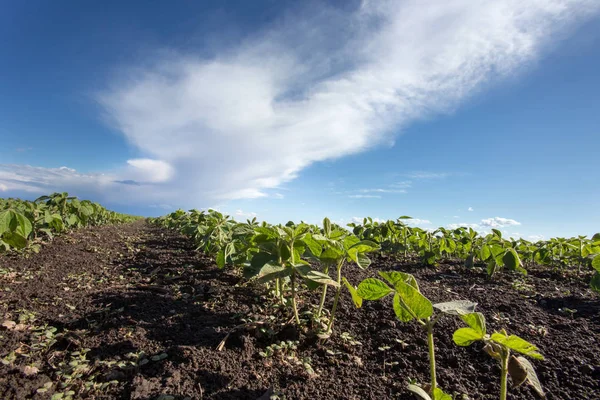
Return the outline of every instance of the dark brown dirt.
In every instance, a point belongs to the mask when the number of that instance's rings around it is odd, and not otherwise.
[[[416,324],[404,324],[396,320],[389,301],[366,302],[362,309],[354,309],[348,294],[344,293],[335,328],[336,334],[325,343],[280,322],[290,320],[290,311],[276,308],[263,287],[247,284],[235,271],[219,271],[209,259],[194,252],[192,244],[181,235],[139,222],[130,225],[87,228],[55,239],[37,254],[0,256],[0,322],[7,321],[0,334],[0,399],[49,399],[53,393],[74,390],[74,398],[162,399],[258,399],[271,389],[287,399],[361,399],[414,398],[404,389],[409,379],[427,382],[428,370],[425,334]],[[448,262],[433,270],[380,255],[366,272],[348,265],[345,276],[355,284],[379,270],[401,270],[415,274],[425,295],[435,302],[464,298],[479,303],[478,309],[487,316],[488,330],[504,328],[538,345],[546,360],[533,362],[549,399],[600,399],[600,302],[587,288],[587,279],[534,269],[526,279],[504,273],[490,282],[480,270],[465,271],[458,263]],[[475,344],[465,349],[453,345],[451,335],[460,323],[446,316],[436,326],[438,381],[445,390],[474,399],[497,399],[499,367]],[[300,340],[296,358],[262,358],[258,353],[279,340]],[[537,396],[526,386],[510,390],[510,399],[533,399]],[[256,328],[241,325],[249,320],[269,322]],[[309,361],[317,376],[311,376],[299,360]],[[215,349],[230,331],[223,352]],[[51,327],[56,328],[55,337],[44,333]],[[573,315],[558,311],[565,308],[576,310]],[[345,331],[359,344],[341,336]],[[44,393],[35,392],[46,384],[49,389]],[[309,295],[310,302],[316,303],[316,294]],[[309,301],[301,305],[309,311]],[[76,364],[76,357],[87,359]]]

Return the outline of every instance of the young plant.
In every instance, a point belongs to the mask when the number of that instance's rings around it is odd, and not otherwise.
[[[499,361],[501,369],[500,396],[500,400],[507,400],[507,378],[509,373],[513,381],[515,387],[527,381],[542,398],[545,395],[534,369],[530,362],[525,357],[511,355],[511,350],[535,359],[544,360],[543,356],[538,352],[538,348],[534,345],[515,335],[508,335],[505,330],[498,331],[488,336],[486,329],[485,317],[481,313],[475,312],[459,316],[469,327],[460,328],[454,332],[453,337],[454,342],[460,346],[468,346],[476,341],[483,341],[485,345],[484,350],[487,354]]]
[[[592,266],[595,270],[595,272],[591,279],[590,284],[591,288],[596,292],[600,294],[600,253],[593,258],[592,262]]]
[[[397,318],[403,322],[409,322],[414,320],[421,325],[426,332],[428,345],[430,368],[430,384],[427,391],[414,385],[409,385],[409,390],[425,399],[441,400],[451,399],[450,395],[446,394],[437,384],[436,374],[435,351],[433,328],[443,314],[458,315],[465,315],[473,312],[477,304],[466,301],[456,301],[440,303],[433,305],[420,291],[417,281],[411,274],[394,271],[384,272],[380,271],[379,274],[388,284],[376,278],[367,278],[360,283],[357,291],[359,296],[365,300],[378,300],[393,294],[393,308]],[[434,308],[438,309],[442,314],[434,315]]]
[[[10,209],[4,211],[0,211],[0,248],[7,250],[11,248],[22,249],[26,247],[28,243],[28,238],[32,230],[32,224],[25,216],[20,213]]]
[[[513,247],[511,242],[503,239],[501,232],[495,229],[492,229],[493,233],[488,236],[486,242],[482,247],[480,251],[480,259],[488,264],[487,268],[488,276],[491,278],[498,271],[505,267],[505,266],[514,271],[527,275],[527,273],[517,252]]]
[[[353,288],[342,275],[342,271],[346,263],[353,262],[363,269],[368,267],[372,261],[365,255],[380,248],[375,242],[368,240],[361,240],[355,235],[346,233],[340,229],[332,229],[329,219],[325,218],[323,224],[324,225],[323,234],[315,234],[305,240],[314,255],[316,251],[321,251],[317,258],[325,267],[324,273],[327,274],[330,266],[335,266],[336,270],[336,291],[329,321],[327,325],[325,333],[320,336],[325,338],[331,334],[336,312],[339,302],[343,282],[355,299],[356,296]],[[324,287],[322,293],[320,304],[316,317],[320,318],[323,308],[325,300],[327,287]]]
[[[258,271],[257,276],[259,282],[264,283],[275,281],[283,297],[283,291],[280,286],[284,279],[289,279],[291,291],[290,301],[293,309],[295,321],[297,325],[301,324],[296,300],[296,296],[298,280],[305,280],[307,284],[339,286],[337,282],[332,280],[329,276],[312,268],[309,263],[301,258],[307,247],[306,241],[309,237],[309,226],[305,224],[294,226],[277,226],[269,228],[256,228],[260,232],[264,232],[264,237],[256,238],[260,251],[253,257],[252,264],[255,258],[258,262],[254,263],[254,269]]]

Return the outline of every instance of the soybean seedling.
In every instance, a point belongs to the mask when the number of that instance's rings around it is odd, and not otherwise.
[[[453,339],[456,344],[460,346],[468,346],[476,341],[483,341],[485,345],[484,350],[489,355],[500,362],[501,369],[500,400],[507,400],[507,378],[509,373],[516,387],[527,381],[541,397],[546,397],[534,369],[531,363],[525,357],[511,355],[511,350],[535,359],[543,360],[544,358],[538,351],[536,346],[515,335],[508,335],[505,330],[496,331],[491,335],[487,335],[485,320],[483,314],[476,312],[459,316],[463,321],[467,323],[468,327],[461,328],[455,331],[453,335]]]
[[[377,300],[385,297],[389,294],[393,294],[393,308],[397,318],[403,322],[409,322],[414,320],[422,326],[427,333],[430,367],[430,385],[427,391],[415,385],[408,385],[409,390],[427,400],[442,400],[451,399],[451,396],[445,393],[437,385],[436,373],[435,352],[433,329],[435,325],[443,314],[460,315],[468,314],[474,311],[476,304],[466,301],[457,301],[433,304],[420,292],[416,279],[410,274],[395,271],[385,272],[380,271],[379,275],[387,281],[391,286],[376,278],[367,278],[360,283],[357,290],[358,295],[365,300]],[[434,307],[443,313],[434,316]]]

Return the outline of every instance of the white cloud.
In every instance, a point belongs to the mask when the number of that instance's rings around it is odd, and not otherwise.
[[[474,223],[453,223],[451,224],[446,225],[446,228],[451,229],[456,229],[460,227],[472,228],[472,229],[476,230],[482,227],[478,224]]]
[[[356,195],[349,195],[348,198],[361,199],[369,198],[376,199],[374,198],[379,199],[383,196],[377,195],[358,194]]]
[[[404,222],[408,225],[414,226],[427,225],[431,224],[431,221],[424,219],[414,218],[410,218],[412,219],[406,219],[402,221]]]
[[[130,179],[142,182],[152,182],[154,183],[165,182],[172,178],[174,174],[174,169],[166,162],[158,160],[146,159],[132,159],[127,161],[127,163],[131,168],[129,169],[130,175]]]
[[[198,54],[167,51],[132,68],[130,72],[111,82],[98,98],[111,124],[147,159],[131,162],[116,174],[121,181],[142,181],[156,184],[142,201],[192,202],[264,197],[267,191],[295,178],[302,169],[316,162],[350,155],[383,143],[392,143],[394,133],[414,120],[434,114],[451,112],[466,98],[490,82],[517,72],[532,61],[574,23],[590,16],[600,8],[598,0],[458,0],[424,4],[421,0],[393,1],[365,1],[359,9],[351,12],[325,6],[293,16],[251,36],[237,47],[222,49],[214,58],[204,58]],[[446,173],[414,172],[415,179],[445,178]],[[30,178],[22,173],[20,184],[31,188]],[[60,178],[46,184],[61,190]]]
[[[0,191],[6,191],[8,190],[8,186],[4,184],[0,184]]]
[[[352,217],[351,222],[355,223],[362,224],[364,220],[364,217]],[[381,223],[386,221],[384,219],[376,218],[372,218],[373,222]]]
[[[500,228],[508,226],[512,226],[521,225],[521,223],[513,219],[504,218],[500,217],[492,217],[494,218],[482,219],[480,225],[483,226],[493,228]]]
[[[235,216],[240,217],[248,218],[252,218],[257,217],[258,214],[254,212],[244,212],[243,210],[239,209],[235,211]]]
[[[373,189],[360,189],[359,192],[362,193],[406,193],[406,190],[402,189],[388,189],[377,188]]]
[[[275,193],[271,196],[274,198],[279,199],[284,199],[285,196],[283,194],[279,193]]]
[[[467,211],[471,212],[474,211],[473,207],[468,207]]]
[[[68,167],[52,168],[44,168],[25,165],[2,164],[0,167],[0,184],[2,184],[6,191],[22,191],[32,193],[42,193],[46,194],[54,188],[61,187],[75,187],[87,188],[91,190],[100,190],[110,184],[113,179],[111,176],[99,174],[94,175],[88,174],[82,174]]]
[[[535,242],[545,240],[545,236],[543,235],[531,235],[527,236],[527,238],[529,241]]]
[[[28,165],[0,164],[0,184],[8,192],[23,192],[35,195],[47,194],[56,191],[65,191],[83,198],[93,198],[99,201],[121,202],[128,203],[139,202],[140,199],[151,199],[159,201],[173,197],[168,194],[155,190],[157,183],[165,177],[165,172],[151,167],[161,164],[135,162],[121,169],[105,173],[82,173],[72,168],[64,166],[57,168],[49,168],[35,167]]]

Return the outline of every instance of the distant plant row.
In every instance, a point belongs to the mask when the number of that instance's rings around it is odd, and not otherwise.
[[[455,301],[433,304],[421,294],[416,280],[412,275],[398,271],[378,272],[382,280],[369,278],[355,286],[345,277],[345,270],[353,265],[365,270],[371,263],[370,254],[377,251],[394,254],[415,260],[427,266],[435,266],[438,261],[445,258],[463,259],[467,268],[484,265],[490,278],[506,268],[521,274],[527,274],[526,266],[534,264],[542,264],[564,269],[574,264],[580,269],[593,267],[596,271],[592,280],[592,288],[600,292],[600,234],[590,239],[582,236],[570,239],[556,239],[535,243],[524,240],[505,240],[498,229],[483,237],[470,228],[425,230],[408,226],[404,220],[411,218],[404,216],[395,221],[378,223],[367,217],[362,224],[349,224],[349,229],[333,224],[326,217],[321,226],[289,222],[284,225],[273,225],[253,219],[240,223],[217,211],[179,210],[164,217],[150,219],[156,224],[178,230],[194,239],[198,250],[214,257],[219,269],[229,266],[238,270],[246,278],[266,285],[281,306],[290,308],[296,325],[300,328],[312,327],[318,337],[325,340],[332,334],[336,313],[341,300],[340,294],[343,288],[347,289],[356,307],[361,307],[364,300],[377,300],[390,295],[396,317],[403,322],[415,321],[422,326],[427,335],[431,371],[429,384],[419,386],[409,385],[410,390],[425,399],[452,399],[437,385],[433,333],[433,327],[442,315],[452,315],[460,318],[469,326],[455,331],[453,338],[457,345],[466,346],[475,341],[483,341],[487,353],[501,363],[500,399],[507,399],[507,377],[510,373],[514,384],[529,382],[543,397],[543,392],[531,363],[521,356],[514,357],[511,351],[535,358],[542,359],[535,346],[521,338],[502,331],[487,334],[484,315],[475,311],[475,304],[467,301]],[[320,291],[319,303],[311,305],[306,294],[308,289]],[[325,307],[329,287],[334,289],[331,309]],[[309,304],[301,313],[299,304]]]
[[[129,222],[140,218],[110,211],[98,204],[87,200],[79,200],[75,197],[71,197],[66,193],[55,193],[48,196],[42,196],[33,201],[10,198],[6,199],[0,199],[0,252],[5,252],[11,250],[20,250],[32,245],[32,249],[36,250],[37,243],[45,239],[50,239],[57,234],[80,227]]]

